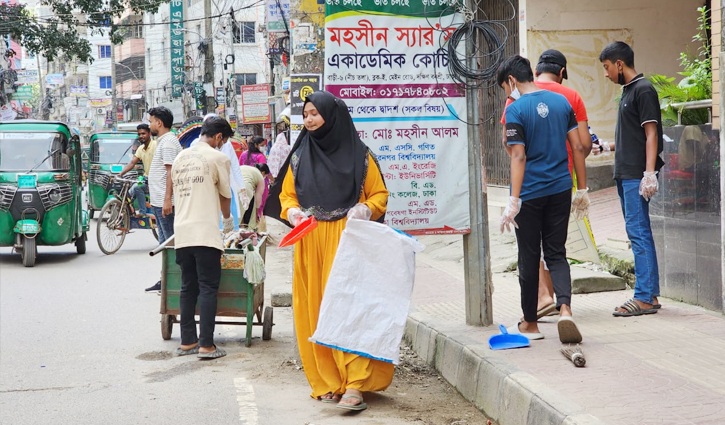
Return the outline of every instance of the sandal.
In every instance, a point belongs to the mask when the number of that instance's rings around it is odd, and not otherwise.
[[[187,355],[198,354],[199,352],[199,346],[197,343],[197,345],[189,349],[185,350],[178,346],[174,352],[175,356],[183,356]]]
[[[332,392],[328,392],[328,393],[324,395],[317,398],[318,400],[324,403],[338,403],[340,399],[340,396]]]
[[[352,398],[360,401],[360,403],[353,405],[346,404],[342,404],[338,403],[336,407],[347,410],[358,411],[362,411],[367,409],[367,404],[363,402],[363,397],[351,394],[343,394],[340,400],[344,400]]]
[[[226,356],[227,353],[223,350],[215,346],[215,350],[212,352],[205,353],[199,352],[197,355],[198,358],[203,359],[213,359],[220,358],[224,356]]]
[[[657,313],[657,309],[655,308],[644,309],[640,307],[634,299],[630,299],[623,304],[618,308],[625,309],[625,312],[616,311],[612,312],[615,317],[627,317],[644,315],[649,314],[653,314]]]

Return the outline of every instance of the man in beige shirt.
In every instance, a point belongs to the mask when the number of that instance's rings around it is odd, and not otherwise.
[[[181,345],[176,351],[177,355],[197,354],[199,358],[210,359],[222,357],[227,353],[215,346],[213,340],[218,291],[221,274],[221,257],[224,247],[218,224],[218,215],[223,214],[223,232],[227,233],[233,230],[233,219],[230,215],[231,192],[230,187],[230,159],[219,150],[233,132],[228,122],[220,117],[210,117],[203,124],[199,143],[181,152],[174,161],[171,172],[175,202],[175,216],[174,220],[176,260],[181,269],[180,315]],[[197,300],[199,304],[199,334],[197,339],[196,323],[194,318]]]
[[[145,193],[148,192],[148,185],[147,181],[149,170],[156,148],[156,141],[151,139],[150,128],[148,124],[142,123],[137,126],[138,141],[142,143],[136,151],[132,159],[123,169],[118,175],[122,177],[131,170],[141,161],[144,168],[144,181],[143,185],[133,185],[128,193],[131,197],[136,199],[139,208],[137,212],[137,216],[144,216],[151,212],[147,210]]]

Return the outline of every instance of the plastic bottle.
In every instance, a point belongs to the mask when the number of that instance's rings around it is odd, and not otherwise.
[[[589,133],[591,137],[593,145],[594,144],[600,145],[600,142],[597,136],[591,129],[591,127],[588,127]]]

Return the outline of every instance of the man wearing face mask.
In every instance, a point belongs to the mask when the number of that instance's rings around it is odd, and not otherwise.
[[[509,329],[509,333],[522,333],[530,339],[543,339],[544,335],[539,332],[537,321],[538,276],[540,253],[542,247],[557,296],[557,303],[561,316],[558,323],[559,339],[564,343],[580,343],[583,338],[571,316],[571,279],[569,265],[566,259],[566,243],[570,210],[580,218],[588,212],[589,201],[586,189],[585,148],[579,140],[577,121],[573,110],[564,96],[537,87],[534,83],[529,60],[517,55],[504,60],[497,72],[497,82],[511,98],[518,99],[506,109],[506,129],[507,143],[511,150],[511,184],[509,201],[501,219],[501,232],[513,225],[517,235],[519,276],[524,320]],[[571,146],[575,171],[577,176],[577,191],[572,202],[572,178],[567,166],[568,158],[565,144],[567,140]]]
[[[614,42],[603,49],[599,58],[603,65],[607,79],[623,86],[615,134],[615,161],[614,174],[625,220],[627,233],[632,245],[635,263],[635,273],[636,279],[634,297],[615,309],[613,315],[625,317],[656,313],[659,306],[659,273],[649,215],[649,201],[658,191],[657,171],[665,164],[659,156],[663,149],[663,134],[660,105],[657,93],[653,85],[634,69],[634,53],[630,46],[623,42]]]
[[[588,131],[588,118],[584,103],[580,95],[573,89],[562,85],[563,80],[568,78],[567,61],[565,56],[558,50],[550,49],[543,52],[540,56],[535,70],[536,76],[535,84],[538,88],[558,93],[566,97],[576,116],[580,141],[584,147],[587,155],[592,150],[592,140]],[[556,312],[556,305],[554,301],[554,290],[550,274],[544,259],[542,250],[539,268],[539,295],[537,307],[537,319]],[[511,148],[507,146],[505,110],[500,121],[503,126],[503,142],[509,154],[511,154]],[[568,143],[565,143],[568,154],[568,168],[573,177],[573,159],[571,149]],[[509,97],[506,103],[507,108],[514,100]]]
[[[231,163],[229,158],[219,150],[233,133],[228,122],[219,116],[207,118],[203,124],[199,143],[181,152],[174,162],[171,173],[176,203],[175,234],[176,263],[180,265],[182,283],[180,297],[181,346],[175,351],[177,355],[196,354],[198,358],[211,359],[227,355],[224,351],[214,345],[213,338],[217,305],[217,296],[221,274],[220,260],[224,247],[218,228],[218,217],[223,214],[223,232],[227,233],[233,231],[234,223],[230,213],[231,193],[229,180]],[[199,337],[197,338],[196,326],[194,317],[197,301],[199,302]]]

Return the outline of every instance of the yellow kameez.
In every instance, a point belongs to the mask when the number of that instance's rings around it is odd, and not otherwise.
[[[323,294],[342,233],[346,226],[347,218],[332,222],[319,222],[317,229],[296,244],[294,254],[293,303],[295,325],[300,354],[306,376],[312,388],[311,396],[315,398],[328,393],[343,394],[348,388],[362,391],[382,391],[390,385],[395,370],[392,364],[333,349],[312,343],[308,340],[316,330]],[[384,185],[381,174],[371,156],[368,157],[369,168],[359,202],[366,204],[372,212],[372,220],[377,219],[385,213],[387,206],[388,192]],[[280,196],[282,211],[281,216],[286,217],[289,208],[299,208],[294,185],[294,178],[290,169],[286,173]]]

